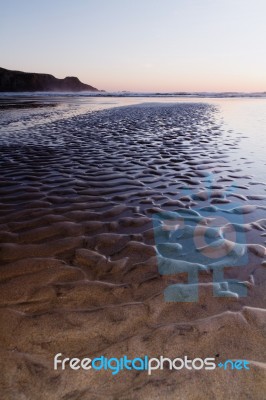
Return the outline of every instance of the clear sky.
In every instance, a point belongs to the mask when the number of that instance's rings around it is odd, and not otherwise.
[[[25,71],[50,73],[60,78],[68,75],[77,76],[84,82],[105,90],[158,91],[266,91],[266,0],[52,0],[0,0],[0,67]]]

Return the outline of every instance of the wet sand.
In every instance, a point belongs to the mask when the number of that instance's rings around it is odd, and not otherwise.
[[[239,146],[241,135],[224,134],[222,125],[217,124],[216,107],[201,103],[148,104],[104,110],[1,135],[1,192],[0,215],[1,245],[0,249],[1,267],[1,393],[5,400],[48,399],[183,399],[262,399],[266,390],[266,368],[265,359],[266,337],[265,198],[265,184],[231,163],[231,155]],[[213,297],[212,290],[212,269],[200,273],[199,302],[165,302],[164,291],[169,285],[187,282],[187,273],[163,275],[159,273],[152,219],[154,214],[213,206],[211,213],[224,204],[232,204],[231,212],[243,215],[241,227],[248,241],[240,244],[248,258],[248,264],[241,269],[228,265],[226,277],[239,279],[249,292],[247,297]],[[122,371],[114,377],[110,371],[53,371],[53,357],[57,352],[69,357],[135,357],[147,355],[151,357],[217,357],[222,362],[227,359],[245,359],[250,361],[250,371],[226,371],[217,368],[213,371],[157,370],[149,377],[145,371]],[[230,234],[230,224],[220,227]]]

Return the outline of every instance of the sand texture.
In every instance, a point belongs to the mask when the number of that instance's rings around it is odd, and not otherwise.
[[[245,174],[228,160],[228,156],[237,148],[240,137],[222,131],[223,127],[217,124],[216,109],[206,104],[151,104],[110,109],[1,135],[0,220],[1,320],[0,324],[1,346],[1,399],[9,400],[173,399],[177,400],[238,399],[263,399],[266,395],[266,292],[265,243],[266,237],[265,184]],[[213,268],[203,269],[199,276],[199,301],[193,302],[165,301],[164,292],[169,285],[187,282],[187,273],[178,271],[174,248],[164,243],[159,248],[162,257],[172,252],[174,265],[168,260],[165,265],[174,271],[166,275],[159,272],[152,219],[154,214],[208,207],[210,214],[225,204],[232,204],[229,214],[240,214],[244,219],[239,226],[247,239],[238,250],[248,255],[248,264],[241,269],[232,267],[228,259],[228,278],[238,278],[248,290],[247,297],[230,296],[212,297]],[[149,377],[145,371],[123,371],[114,377],[110,371],[53,371],[53,357],[57,352],[69,357],[120,357],[125,354],[132,358],[147,355],[151,357],[217,357],[221,360],[243,358],[250,361],[250,371],[226,371],[217,368],[213,371],[157,370]],[[225,251],[229,252],[231,225],[225,223],[220,230],[229,235],[224,243]],[[224,193],[233,184],[235,190]],[[171,222],[171,213],[166,219]]]

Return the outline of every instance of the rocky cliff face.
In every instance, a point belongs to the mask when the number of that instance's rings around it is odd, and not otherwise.
[[[56,79],[53,75],[36,73],[30,73],[18,71],[13,71],[2,68],[0,68],[0,92],[12,92],[35,91],[99,91],[94,87],[83,83],[76,77],[67,77],[63,79]]]

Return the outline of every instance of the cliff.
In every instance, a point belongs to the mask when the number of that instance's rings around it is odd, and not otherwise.
[[[67,77],[63,79],[59,79],[54,77],[53,75],[37,73],[29,73],[25,72],[8,70],[0,67],[0,92],[4,92],[45,91],[99,91],[94,87],[83,83],[76,77]]]

